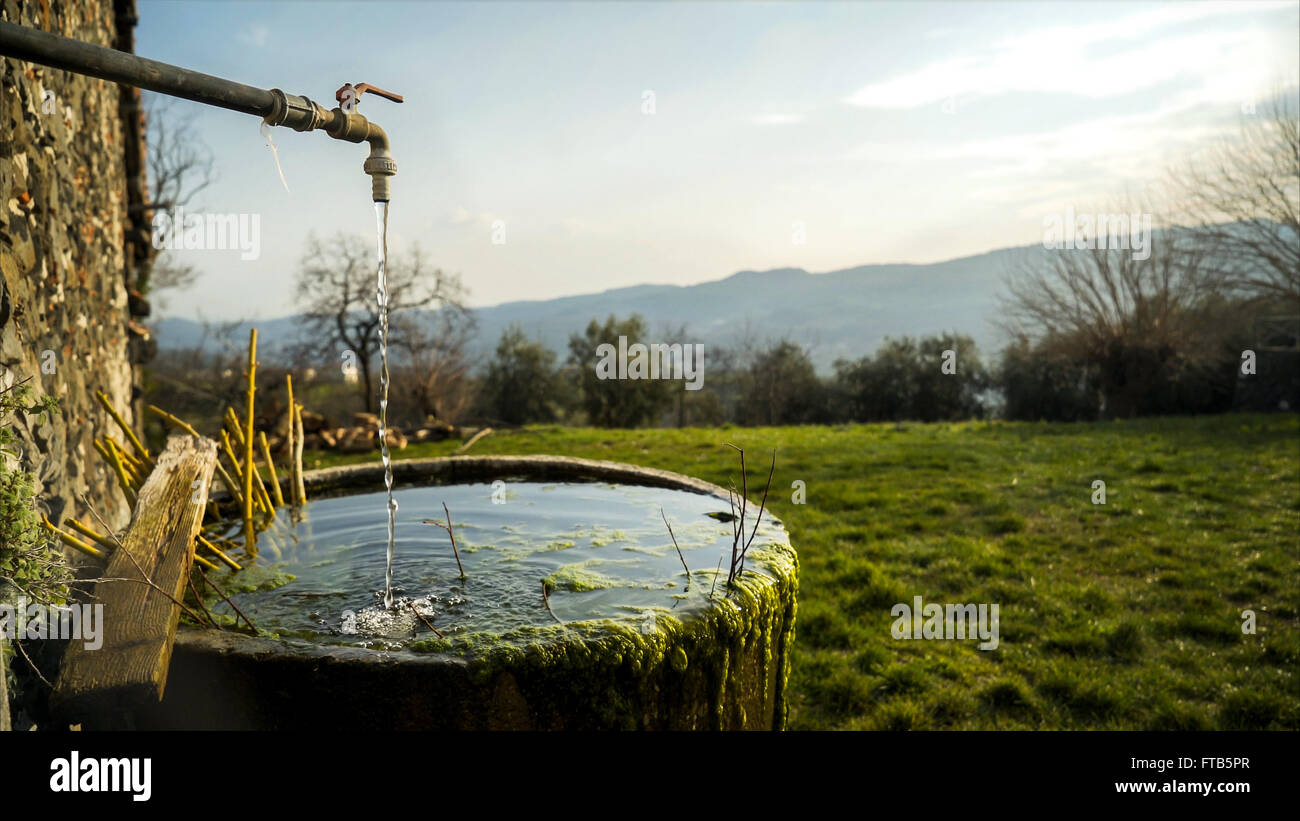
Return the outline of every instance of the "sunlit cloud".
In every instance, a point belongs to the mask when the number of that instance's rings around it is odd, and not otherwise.
[[[1013,93],[1070,93],[1096,99],[1131,93],[1182,78],[1199,80],[1203,96],[1237,100],[1267,84],[1268,51],[1281,58],[1285,53],[1275,32],[1267,33],[1243,23],[1235,27],[1227,20],[1219,31],[1154,37],[1148,36],[1173,25],[1231,14],[1241,15],[1243,4],[1195,3],[1136,14],[1105,23],[1041,28],[996,42],[988,55],[942,58],[912,71],[864,86],[844,100],[851,105],[885,109],[911,109],[956,97],[985,97]],[[1290,7],[1287,3],[1245,7],[1255,11]]]

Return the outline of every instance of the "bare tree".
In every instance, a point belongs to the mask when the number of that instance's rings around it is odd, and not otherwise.
[[[169,211],[187,205],[216,179],[212,153],[193,124],[194,113],[181,114],[176,107],[175,101],[152,96],[146,109],[149,191],[148,209]],[[196,279],[197,273],[193,266],[181,264],[174,255],[164,250],[156,254],[151,265],[138,284],[142,291],[158,292],[190,287]]]
[[[311,235],[297,277],[296,296],[303,308],[299,321],[305,332],[319,345],[338,346],[336,362],[350,351],[360,372],[360,387],[364,394],[366,411],[373,412],[376,406],[372,378],[372,360],[380,345],[381,314],[377,301],[376,272],[377,264],[373,244],[358,236],[336,235],[325,241]],[[417,245],[406,255],[390,254],[387,269],[388,298],[390,326],[401,327],[405,313],[419,309],[463,309],[464,291],[459,276],[428,268]]]
[[[1254,114],[1243,114],[1239,136],[1220,140],[1171,176],[1179,207],[1176,213],[1182,223],[1195,226],[1209,253],[1232,271],[1235,287],[1258,299],[1282,299],[1293,305],[1300,304],[1300,117],[1294,92],[1280,90]]]
[[[1098,369],[1108,416],[1130,416],[1140,411],[1144,393],[1166,376],[1174,365],[1207,362],[1221,354],[1221,332],[1235,326],[1223,318],[1234,306],[1223,298],[1232,274],[1212,262],[1194,231],[1167,227],[1150,235],[1150,256],[1096,242],[1097,247],[1023,255],[1019,267],[1007,281],[1000,324],[1014,337],[1024,335],[1044,350]],[[1146,210],[1128,207],[1116,213]]]
[[[433,312],[411,311],[396,321],[393,328],[393,343],[404,352],[403,384],[420,416],[420,422],[430,416],[442,421],[452,421],[464,411],[471,401],[470,372],[473,364],[467,349],[474,336],[477,324],[473,314],[457,303]]]

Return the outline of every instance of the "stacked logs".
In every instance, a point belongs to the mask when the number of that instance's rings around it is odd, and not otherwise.
[[[302,417],[305,448],[312,450],[328,450],[343,453],[361,453],[379,450],[379,416],[371,413],[354,413],[351,426],[336,426],[325,416],[304,410]],[[401,450],[411,443],[435,442],[460,437],[463,431],[449,424],[432,423],[418,429],[408,437],[400,428],[389,426],[387,433],[387,442],[390,449]],[[278,437],[271,437],[272,452],[276,450]]]

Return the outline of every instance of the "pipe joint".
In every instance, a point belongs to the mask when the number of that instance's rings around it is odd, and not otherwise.
[[[311,131],[322,127],[329,120],[326,111],[319,105],[304,96],[288,94],[277,88],[270,90],[273,100],[273,107],[266,120],[275,126],[284,126],[300,132]]]

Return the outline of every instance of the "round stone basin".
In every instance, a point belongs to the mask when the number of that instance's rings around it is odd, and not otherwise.
[[[678,474],[609,462],[539,456],[414,460],[394,463],[397,512],[393,610],[382,608],[386,539],[382,469],[376,464],[314,471],[306,476],[310,501],[297,523],[285,518],[262,539],[258,566],[214,576],[263,636],[181,626],[162,705],[139,719],[142,726],[220,728],[529,729],[778,729],[783,727],[797,584],[797,557],[781,524],[766,510],[738,580],[727,587],[733,532],[727,491]],[[445,521],[444,501],[451,512],[464,580],[445,530],[423,520]],[[751,503],[745,529],[752,529],[758,506]],[[662,517],[666,515],[681,550],[680,557]]]

